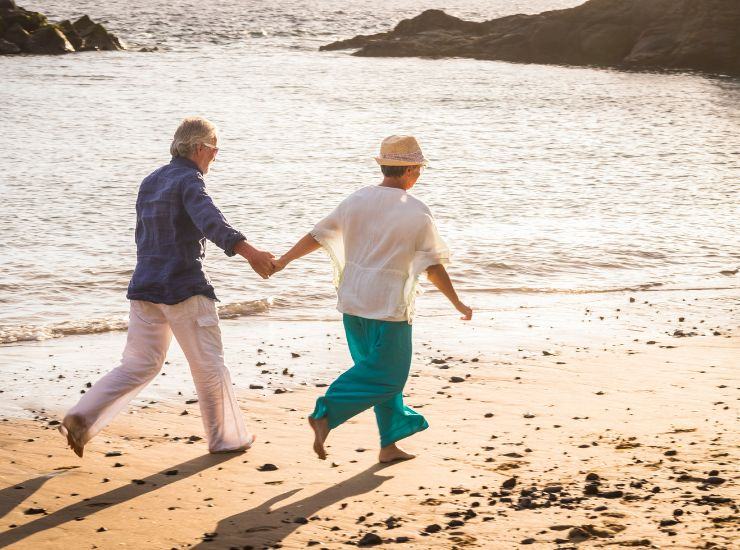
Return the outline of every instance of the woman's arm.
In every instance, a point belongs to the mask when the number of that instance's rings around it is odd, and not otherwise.
[[[275,273],[283,269],[291,262],[319,249],[321,245],[313,237],[310,233],[300,239],[291,249],[275,262]]]
[[[441,291],[459,312],[463,315],[462,320],[470,320],[472,317],[472,309],[461,302],[453,286],[445,267],[441,263],[427,268],[428,279],[433,283],[435,287]]]

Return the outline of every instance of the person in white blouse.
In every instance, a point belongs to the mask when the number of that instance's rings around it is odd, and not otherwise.
[[[458,298],[445,268],[449,261],[449,249],[439,235],[431,212],[423,202],[406,192],[415,184],[427,162],[416,139],[411,136],[394,136],[384,139],[377,161],[384,176],[381,184],[363,187],[348,197],[275,263],[276,272],[285,268],[289,263],[322,247],[327,251],[332,260],[338,297],[337,309],[342,312],[347,339],[354,366],[338,377],[318,400],[309,421],[315,435],[314,450],[320,459],[326,459],[325,441],[330,431],[364,410],[373,406],[380,434],[380,463],[415,458],[397,447],[396,442],[428,427],[422,415],[404,405],[402,394],[409,372],[412,356],[411,329],[418,276],[426,271],[429,279],[450,301],[466,321],[472,319],[472,310]]]

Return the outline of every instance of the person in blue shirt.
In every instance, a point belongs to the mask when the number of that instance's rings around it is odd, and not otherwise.
[[[94,384],[65,416],[59,429],[75,453],[82,458],[84,446],[160,372],[173,334],[180,345],[188,361],[195,385],[210,453],[246,451],[255,439],[248,431],[233,392],[229,372],[225,365],[214,287],[202,269],[207,239],[213,242],[229,256],[241,255],[262,278],[268,278],[275,270],[273,255],[250,246],[243,234],[230,225],[208,194],[204,178],[219,151],[217,131],[212,123],[199,116],[184,119],[175,133],[170,149],[172,160],[146,177],[140,186],[136,204],[136,231],[137,263],[128,288],[130,311],[127,341],[120,364]]]

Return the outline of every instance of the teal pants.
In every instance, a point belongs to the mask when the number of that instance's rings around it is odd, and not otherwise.
[[[334,429],[349,419],[369,408],[374,407],[382,448],[427,428],[428,424],[422,415],[403,404],[402,392],[408,377],[412,358],[412,327],[408,323],[375,320],[344,314],[344,324],[348,343],[354,366],[338,377],[329,387],[325,395],[318,398],[312,418],[327,417],[329,429]]]

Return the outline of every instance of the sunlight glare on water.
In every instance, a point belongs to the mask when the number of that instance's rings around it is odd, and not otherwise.
[[[135,195],[141,178],[168,160],[169,140],[181,118],[196,113],[212,119],[221,130],[219,159],[207,179],[210,192],[231,223],[257,245],[281,254],[352,190],[381,180],[373,158],[383,137],[395,133],[416,134],[432,164],[412,192],[430,206],[454,252],[450,272],[462,293],[477,295],[507,292],[573,292],[647,287],[739,287],[734,271],[740,266],[740,80],[691,74],[628,73],[608,70],[453,59],[439,60],[354,58],[346,52],[318,53],[318,45],[359,33],[379,32],[432,6],[416,0],[391,17],[361,3],[323,1],[306,6],[299,3],[214,3],[210,10],[188,9],[186,4],[130,2],[25,4],[57,18],[88,14],[103,21],[131,47],[130,51],[47,57],[0,57],[2,85],[2,213],[0,342],[124,327],[125,290],[136,259],[133,241]],[[226,257],[212,244],[205,262],[218,294],[233,316],[271,309],[273,315],[330,316],[334,302],[329,262],[320,254],[304,259],[268,282],[262,282],[242,259]],[[512,13],[571,6],[579,2],[552,1],[520,2],[460,0],[447,12],[478,21]],[[155,45],[159,51],[141,54],[136,47]]]

